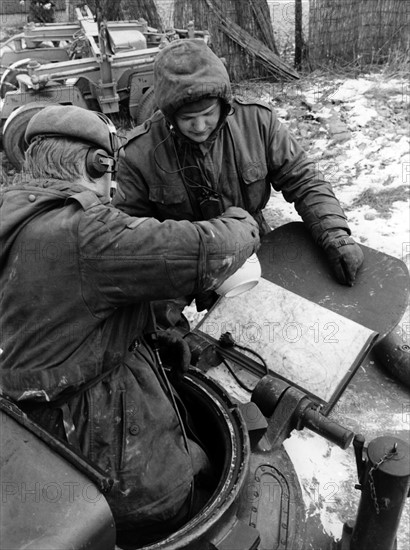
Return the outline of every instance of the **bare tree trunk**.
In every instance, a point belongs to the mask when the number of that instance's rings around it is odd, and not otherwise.
[[[188,22],[193,20],[196,29],[209,30],[212,46],[217,55],[225,59],[232,81],[239,81],[245,78],[265,77],[270,74],[253,56],[248,54],[245,49],[235,42],[222,30],[221,19],[216,13],[220,14],[228,21],[234,22],[256,39],[274,51],[276,50],[272,28],[270,21],[269,8],[265,0],[175,0],[174,22],[175,28],[187,28]]]
[[[124,19],[137,19],[142,18],[146,20],[149,26],[159,29],[164,28],[158,12],[156,4],[154,0],[122,0],[121,3],[123,11]]]
[[[249,0],[255,17],[256,23],[259,28],[260,32],[259,40],[276,54],[278,53],[274,37],[272,24],[271,20],[269,7],[266,0]],[[259,38],[256,35],[255,38]]]
[[[100,10],[102,18],[111,21],[119,20],[122,18],[121,1],[105,0],[89,0],[83,3],[87,4],[95,16],[97,16],[97,11]]]
[[[300,70],[302,66],[303,46],[302,23],[302,0],[295,0],[295,69]]]

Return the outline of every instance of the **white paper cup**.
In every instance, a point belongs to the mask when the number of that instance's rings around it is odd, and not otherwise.
[[[224,297],[230,298],[243,293],[251,289],[258,284],[261,276],[261,267],[256,254],[252,254],[241,267],[221,284],[215,291],[215,292]]]

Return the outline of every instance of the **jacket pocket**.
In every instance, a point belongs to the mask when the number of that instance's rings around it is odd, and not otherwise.
[[[164,185],[160,186],[156,186],[149,189],[149,200],[155,205],[156,215],[160,220],[171,219],[179,220],[184,219],[192,219],[192,210],[188,196],[184,188],[180,186],[170,185]]]
[[[261,180],[265,181],[267,174],[267,165],[263,162],[254,162],[246,165],[243,169],[242,173],[242,177],[245,183],[245,184],[249,185],[258,181]]]
[[[246,198],[248,207],[251,213],[254,213],[264,208],[270,197],[270,185],[266,180],[268,172],[266,163],[260,161],[247,164],[242,170],[242,179],[244,183],[244,191],[247,196]]]
[[[156,203],[163,205],[174,205],[181,204],[186,199],[186,195],[185,190],[179,187],[171,186],[157,186],[149,188],[149,200]]]

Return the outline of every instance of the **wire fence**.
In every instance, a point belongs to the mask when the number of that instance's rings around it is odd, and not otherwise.
[[[309,33],[308,42],[309,62],[312,67],[325,64],[340,64],[355,63],[359,65],[382,63],[387,61],[391,58],[392,52],[400,51],[408,54],[410,37],[409,29],[410,17],[410,3],[405,0],[310,0],[309,9]]]

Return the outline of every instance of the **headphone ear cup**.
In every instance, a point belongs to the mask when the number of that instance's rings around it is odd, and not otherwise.
[[[109,165],[106,163],[101,163],[99,159],[106,159],[110,156],[102,149],[94,148],[90,148],[87,153],[85,162],[86,164],[86,170],[88,174],[91,178],[99,178],[103,176],[107,172]]]

